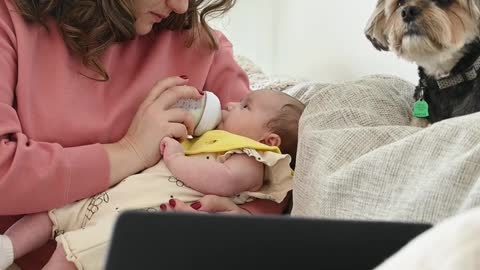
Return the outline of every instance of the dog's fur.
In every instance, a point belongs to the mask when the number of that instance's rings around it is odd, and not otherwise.
[[[418,100],[423,89],[423,97],[429,105],[429,114],[428,121],[432,123],[448,118],[480,111],[480,73],[475,79],[458,84],[446,89],[440,89],[437,84],[438,80],[461,74],[470,68],[480,55],[480,0],[378,0],[377,5],[367,25],[365,32],[366,36],[378,50],[388,50],[392,51],[402,58],[416,63],[419,67],[420,82],[415,91],[414,97]]]

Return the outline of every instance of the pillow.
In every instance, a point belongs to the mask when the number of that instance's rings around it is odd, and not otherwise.
[[[250,88],[253,90],[267,89],[284,92],[298,99],[305,104],[311,99],[318,89],[330,85],[325,83],[319,83],[314,81],[310,81],[305,79],[288,76],[270,75],[265,74],[260,67],[247,57],[240,55],[236,55],[235,58],[237,62],[247,74],[250,82]]]
[[[279,91],[284,91],[289,88],[297,85],[305,80],[299,78],[295,78],[287,76],[270,76],[264,73],[262,69],[247,57],[238,54],[235,58],[237,62],[247,74],[250,82],[250,88],[253,90],[267,89]]]

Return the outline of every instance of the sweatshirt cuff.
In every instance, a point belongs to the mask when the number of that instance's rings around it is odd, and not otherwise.
[[[70,181],[66,191],[66,196],[67,202],[72,202],[81,199],[83,199],[108,189],[110,180],[110,163],[106,152],[104,148],[101,144],[90,145],[68,148],[65,149],[69,168],[70,169],[69,174]]]

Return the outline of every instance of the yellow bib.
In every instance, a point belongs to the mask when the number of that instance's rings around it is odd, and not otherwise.
[[[203,153],[214,153],[232,151],[230,150],[249,148],[262,151],[270,151],[275,152],[281,154],[281,153],[278,147],[270,146],[261,143],[246,137],[241,136],[237,135],[221,130],[213,130],[205,133],[201,136],[190,140],[185,140],[182,144],[186,155],[191,155]]]

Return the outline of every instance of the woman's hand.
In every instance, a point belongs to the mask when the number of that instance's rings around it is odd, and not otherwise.
[[[152,166],[160,160],[160,143],[163,138],[168,137],[179,139],[185,139],[188,134],[192,134],[194,127],[193,120],[188,112],[183,109],[174,107],[178,100],[183,99],[199,99],[203,95],[196,88],[189,86],[184,86],[189,80],[179,77],[170,77],[157,82],[139,108],[133,119],[131,124],[126,134],[119,142],[111,144],[105,144],[104,146],[110,161],[110,185],[114,185],[126,177]]]
[[[160,142],[165,137],[169,137],[179,139],[185,139],[188,134],[192,134],[194,127],[193,120],[186,110],[172,107],[181,99],[197,99],[202,97],[199,91],[193,87],[185,86],[187,80],[180,77],[171,77],[158,82],[151,91],[145,100],[140,106],[125,136],[122,138],[121,143],[128,145],[143,163],[144,169],[152,166],[158,162],[160,158]]]
[[[183,202],[178,200],[172,199],[167,203],[160,206],[160,208],[164,211],[189,212],[192,213],[217,213],[228,214],[245,215],[250,215],[251,213],[232,202],[229,198],[212,195],[206,195],[196,202],[191,204],[187,204]]]

